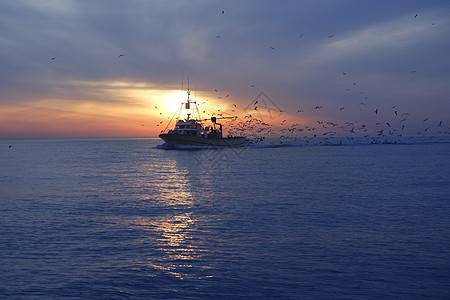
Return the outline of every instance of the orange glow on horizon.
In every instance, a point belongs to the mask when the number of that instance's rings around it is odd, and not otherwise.
[[[17,138],[42,138],[123,137],[157,137],[159,133],[167,124],[176,111],[187,98],[186,92],[169,88],[165,89],[157,88],[155,84],[122,82],[96,82],[70,81],[54,83],[59,86],[58,91],[63,91],[60,97],[35,96],[26,100],[0,107],[0,138],[12,139]]]

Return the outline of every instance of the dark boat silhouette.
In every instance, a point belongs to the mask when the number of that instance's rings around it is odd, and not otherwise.
[[[191,118],[192,113],[188,113],[186,120],[178,120],[175,125],[174,129],[166,131],[165,129],[159,136],[167,145],[184,145],[212,147],[240,147],[245,145],[247,140],[245,136],[234,136],[230,135],[223,137],[222,125],[216,121],[219,119],[225,119],[230,118],[235,119],[238,117],[212,117],[209,119],[201,119],[196,101],[190,99],[190,92],[188,89],[188,99],[182,103],[179,109],[180,113],[183,106],[188,110],[193,110],[197,114],[198,118]],[[204,126],[204,122],[210,120],[212,124],[211,126]],[[191,104],[193,104],[193,108],[191,109]],[[169,123],[166,129],[171,124]]]

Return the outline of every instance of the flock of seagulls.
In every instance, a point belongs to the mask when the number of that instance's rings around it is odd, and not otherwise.
[[[251,114],[244,116],[244,120],[238,121],[231,121],[228,125],[228,130],[230,134],[237,135],[244,135],[250,138],[256,143],[263,142],[266,137],[278,138],[280,143],[311,143],[315,140],[319,143],[326,143],[329,139],[330,143],[334,138],[343,138],[356,144],[362,138],[369,138],[373,144],[382,143],[396,143],[403,135],[407,118],[396,115],[400,118],[387,121],[378,121],[373,124],[367,122],[355,121],[343,121],[341,124],[335,121],[323,120],[318,120],[313,124],[303,124],[299,122],[290,123],[285,119],[278,124],[274,124],[270,122]],[[426,118],[421,122],[425,125],[416,134],[420,136],[431,136],[437,134],[444,135],[442,134],[450,135],[450,127],[445,131],[441,129],[444,123],[443,120],[434,123],[430,118]],[[407,112],[401,115],[409,115]]]

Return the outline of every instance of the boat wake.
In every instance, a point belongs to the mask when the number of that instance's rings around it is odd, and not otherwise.
[[[172,150],[192,150],[217,149],[226,149],[231,147],[223,146],[201,146],[189,145],[173,144],[169,144],[165,143],[160,145],[153,147],[153,149]],[[256,148],[254,149],[261,148],[277,148],[294,147],[305,146],[304,144],[288,143],[278,143],[280,144],[272,143],[247,143],[246,145],[239,147],[232,147],[233,148]]]
[[[253,149],[274,148],[302,147],[311,146],[341,146],[364,145],[391,145],[396,144],[400,145],[417,144],[450,143],[450,137],[405,137],[394,139],[382,139],[371,137],[373,138],[332,138],[322,139],[318,138],[312,139],[301,139],[293,141],[280,140],[275,138],[273,139],[269,138],[262,141],[252,142],[254,141],[248,141],[245,145],[236,148],[248,148]],[[225,146],[198,146],[192,145],[170,144],[164,144],[153,147],[154,149],[173,150],[191,150],[214,149],[225,149],[229,147]]]

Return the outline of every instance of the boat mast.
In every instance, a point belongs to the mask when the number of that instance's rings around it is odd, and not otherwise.
[[[202,120],[201,119],[200,113],[196,100],[191,100],[190,97],[191,92],[189,88],[189,86],[187,92],[188,96],[187,101],[181,104],[183,105],[186,110],[191,110],[191,113],[186,114],[188,115],[187,121],[188,120],[189,120],[191,115],[194,116],[194,119],[199,122],[201,123]],[[191,104],[194,104],[194,107],[191,108]]]

